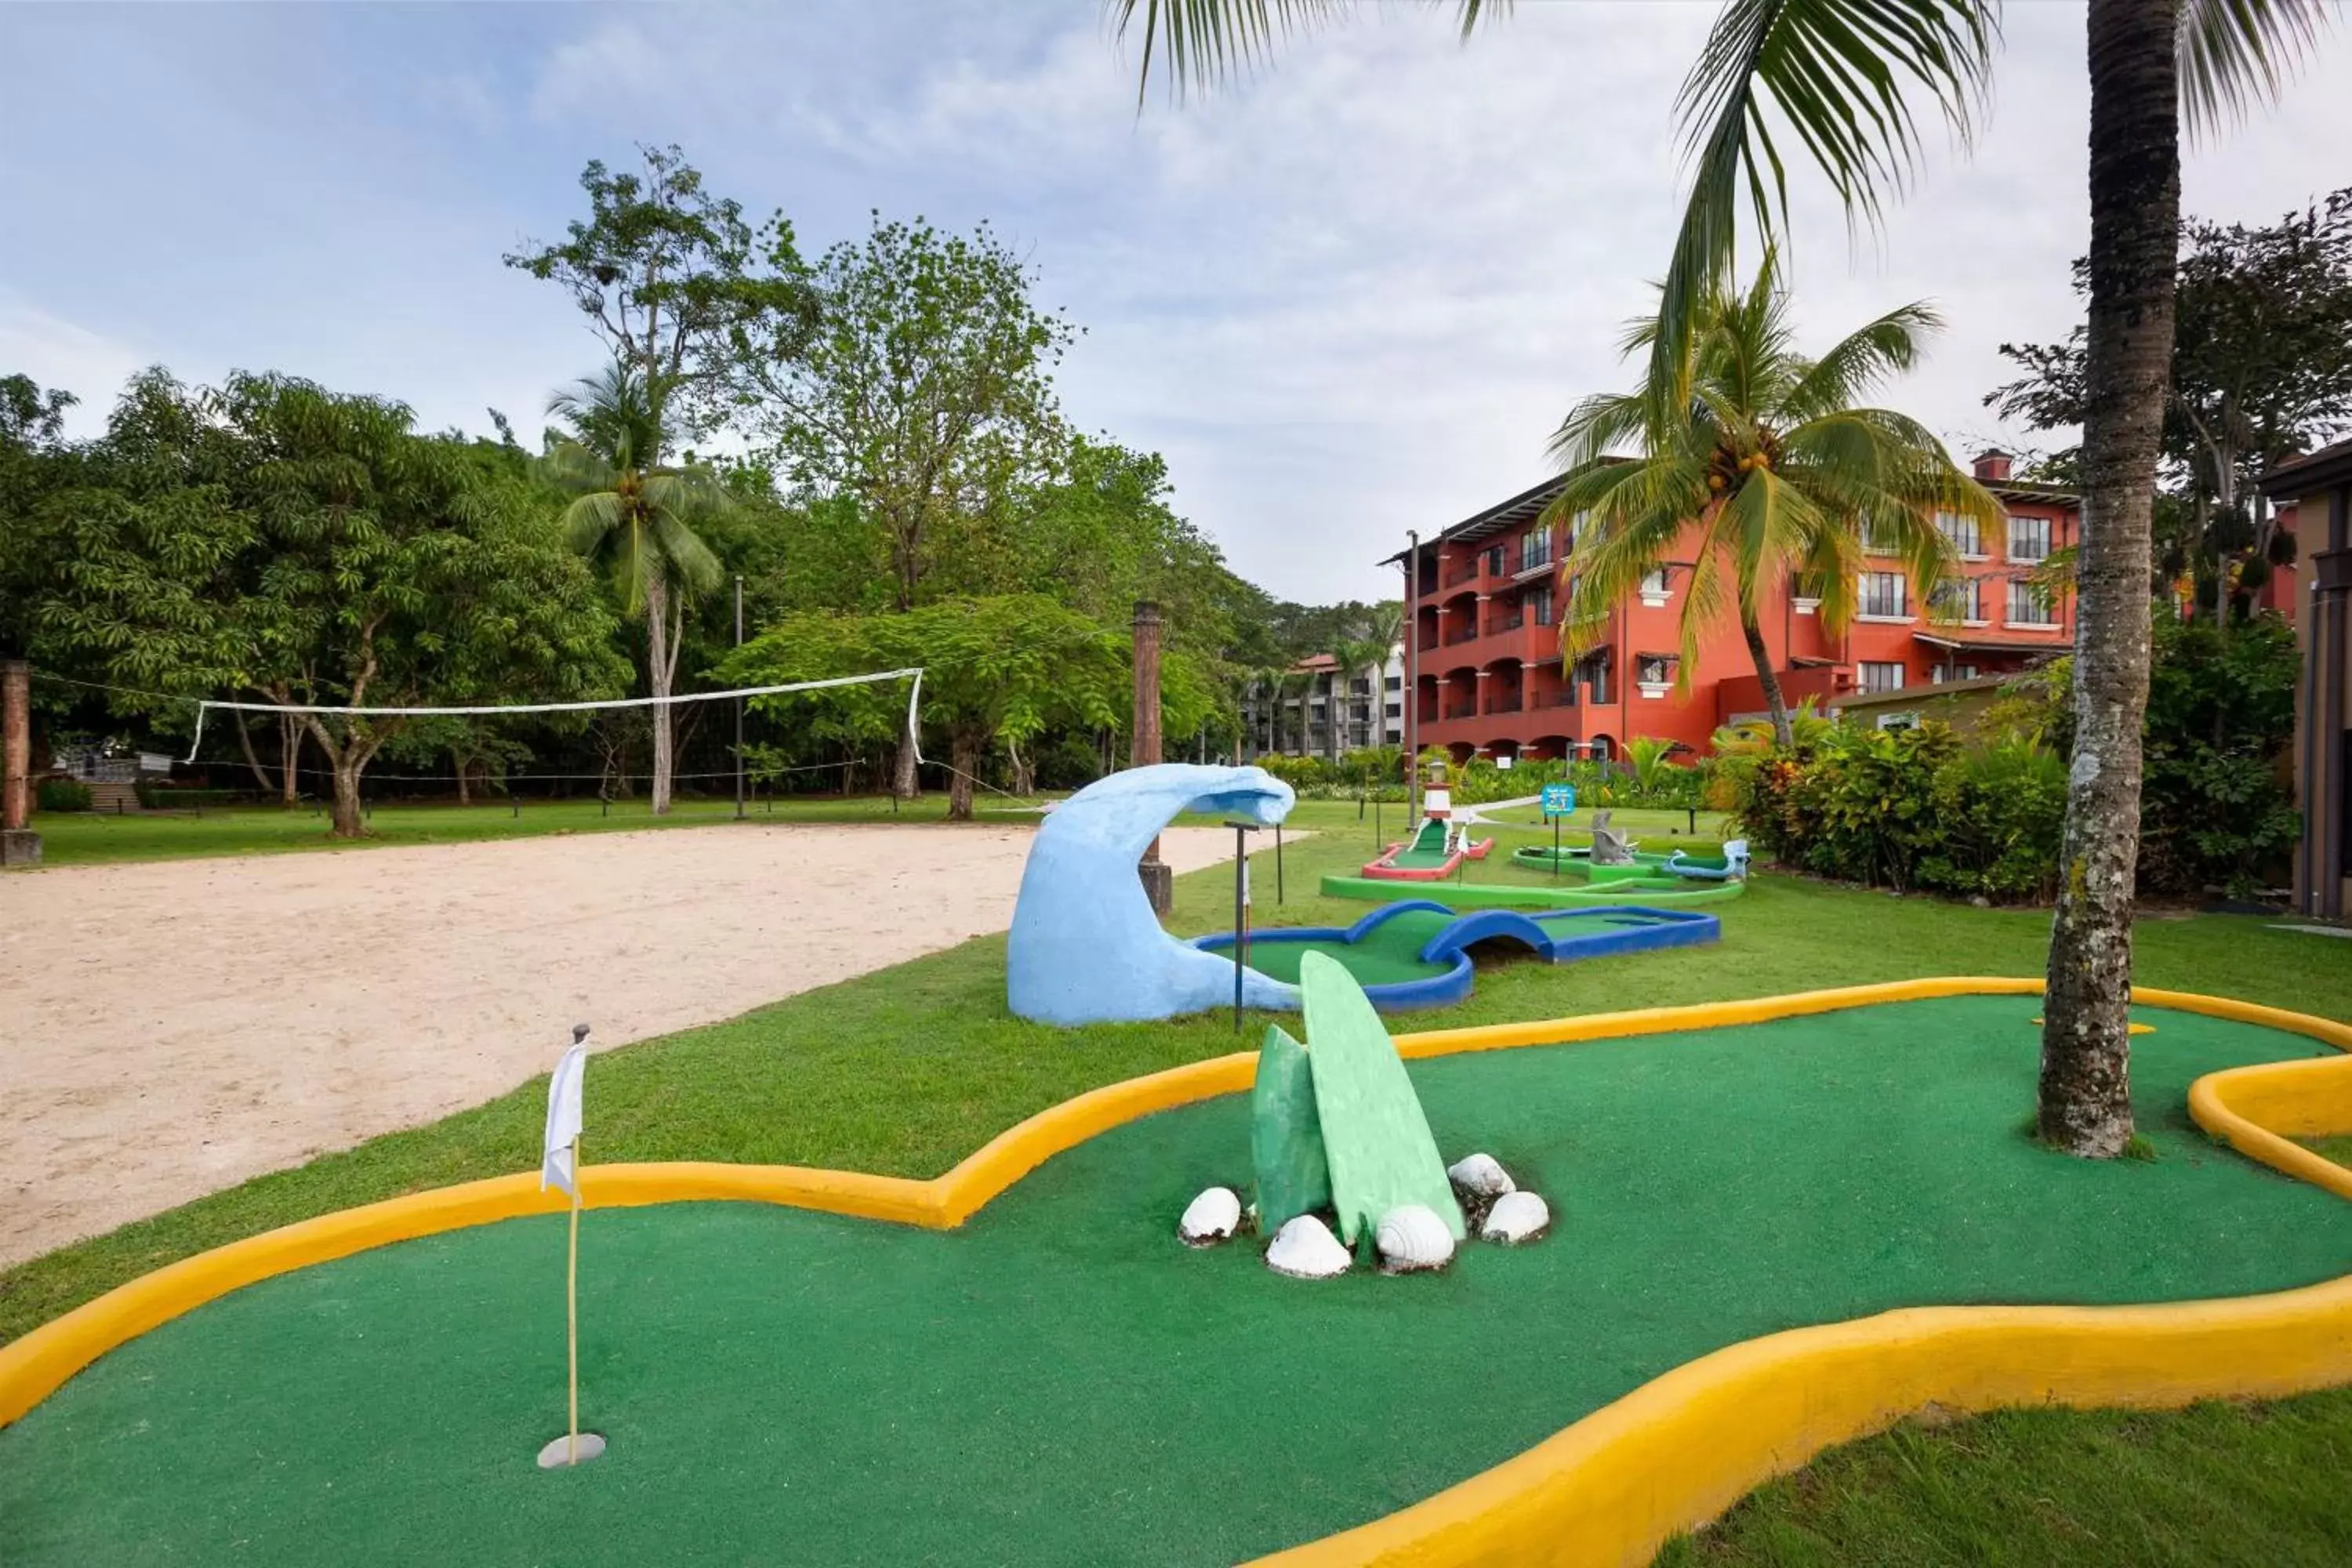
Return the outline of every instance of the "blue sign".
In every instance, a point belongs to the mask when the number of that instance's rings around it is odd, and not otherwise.
[[[1572,785],[1565,784],[1544,784],[1541,791],[1541,811],[1546,817],[1571,815],[1575,808],[1575,793]]]

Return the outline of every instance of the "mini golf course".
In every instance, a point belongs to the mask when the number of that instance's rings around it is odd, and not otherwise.
[[[594,1466],[545,1474],[531,1460],[562,1416],[562,1218],[518,1218],[385,1247],[253,1284],[129,1341],[0,1432],[0,1562],[26,1565],[154,1563],[1232,1563],[1381,1517],[1501,1462],[1667,1370],[1738,1340],[1918,1303],[2151,1303],[2273,1291],[2352,1273],[2352,1207],[2210,1142],[2183,1111],[2191,1079],[2238,1064],[2333,1055],[2310,1038],[2198,1015],[2142,1009],[2132,1087],[2155,1160],[2084,1163],[2044,1152],[2022,1134],[2036,1073],[2035,996],[1970,996],[1864,1006],[1760,1024],[1421,1059],[1409,1069],[1442,1151],[1487,1150],[1551,1198],[1554,1235],[1533,1248],[1471,1247],[1442,1276],[1304,1282],[1272,1276],[1247,1243],[1194,1254],[1174,1238],[1173,1219],[1203,1181],[1247,1178],[1249,1097],[1235,1093],[1119,1125],[1048,1161],[955,1230],[936,1231],[740,1202],[593,1210],[583,1224],[583,1417],[614,1444]]]
[[[1453,1005],[1470,995],[1475,986],[1474,948],[1524,952],[1550,963],[1564,963],[1592,957],[1711,942],[1720,938],[1720,921],[1700,911],[1613,905],[1527,915],[1495,909],[1464,915],[1435,900],[1405,900],[1374,910],[1349,928],[1271,928],[1250,932],[1248,966],[1260,973],[1295,986],[1303,953],[1319,952],[1340,962],[1381,1012]],[[1197,948],[1230,955],[1235,943],[1233,931],[1194,938]]]
[[[1594,882],[1575,872],[1556,876],[1528,873],[1525,881],[1450,879],[1427,885],[1425,891],[1458,909],[1503,907],[1570,908],[1603,904],[1688,908],[1735,900],[1744,892],[1744,881],[1715,882],[1665,875],[1660,868],[1637,867],[1624,869],[1635,873]],[[1325,896],[1368,901],[1392,900],[1398,889],[1394,882],[1329,873],[1321,879],[1320,889]],[[1506,866],[1505,875],[1519,868]]]
[[[1435,881],[1453,875],[1465,860],[1483,860],[1495,844],[1491,837],[1472,842],[1460,848],[1449,847],[1449,824],[1433,816],[1423,820],[1411,839],[1390,846],[1382,854],[1362,868],[1362,876],[1374,880]]]

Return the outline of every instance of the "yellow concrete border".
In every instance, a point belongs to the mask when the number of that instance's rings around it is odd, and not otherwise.
[[[2023,1404],[2168,1405],[2215,1395],[2275,1395],[2352,1381],[2352,1277],[2318,1286],[2257,1298],[2125,1308],[1919,1308],[1735,1343],[1667,1373],[1512,1459],[1397,1513],[1260,1561],[1297,1568],[1344,1563],[1645,1563],[1669,1536],[1710,1519],[1764,1479],[1801,1466],[1823,1447],[1878,1430],[1930,1402],[1966,1411]],[[1255,1057],[1241,1052],[1097,1089],[1027,1118],[939,1177],[924,1181],[798,1167],[689,1163],[593,1165],[583,1172],[583,1198],[595,1208],[696,1200],[758,1201],[937,1228],[954,1227],[1053,1155],[1139,1117],[1249,1088]],[[0,1348],[0,1426],[12,1422],[108,1350],[251,1282],[396,1241],[560,1208],[530,1175],[512,1175],[420,1193],[314,1218],[208,1251],[142,1277]],[[2352,1056],[2256,1065],[2206,1076],[2191,1087],[2189,1109],[2200,1126],[2254,1159],[2352,1198],[2352,1173],[2288,1142],[2286,1136],[2352,1131]],[[1408,1058],[1748,1024],[1886,1003],[1960,995],[2038,994],[2037,981],[1979,977],[1931,979],[1399,1037]],[[2200,994],[2136,988],[2135,1002],[2260,1025],[2352,1051],[2352,1026],[2297,1013]]]

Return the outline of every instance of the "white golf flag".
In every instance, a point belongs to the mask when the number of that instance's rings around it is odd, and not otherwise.
[[[545,1130],[541,1189],[554,1185],[578,1199],[573,1145],[581,1134],[583,1123],[583,1081],[587,1051],[583,1037],[567,1049],[551,1077]]]

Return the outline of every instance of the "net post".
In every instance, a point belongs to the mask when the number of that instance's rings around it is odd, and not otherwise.
[[[745,817],[745,700],[740,696],[735,699],[735,817],[739,822]],[[740,573],[734,575],[734,644],[739,649],[743,644],[743,579]]]

